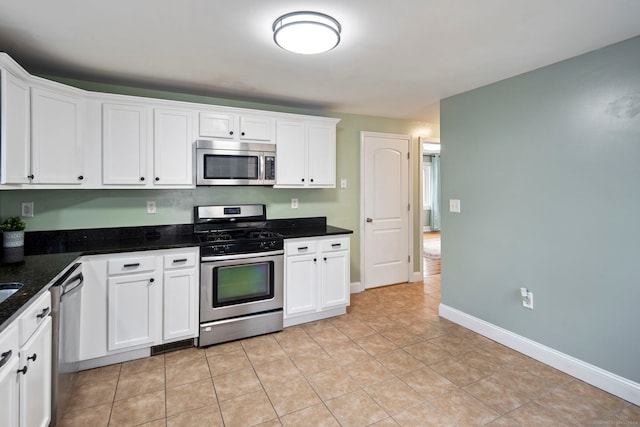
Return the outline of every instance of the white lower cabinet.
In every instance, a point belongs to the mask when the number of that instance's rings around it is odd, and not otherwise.
[[[37,330],[21,348],[20,353],[20,405],[20,427],[48,427],[51,414],[51,379],[52,371],[51,360],[52,328],[50,315],[46,317]]]
[[[350,297],[349,238],[342,236],[330,236],[307,239],[292,239],[285,241],[285,316],[284,325],[288,326],[342,314],[346,313],[346,308],[349,304]]]
[[[83,363],[88,360],[104,358],[136,350],[147,351],[152,346],[196,337],[198,332],[198,287],[199,273],[197,266],[199,247],[161,250],[89,256],[82,259],[86,285],[82,294],[82,304],[80,350],[81,367],[99,366],[123,359],[105,359],[105,363]]]
[[[52,338],[51,299],[48,291],[37,299],[14,321],[0,334],[0,426],[15,427],[48,427],[51,416]]]
[[[108,340],[107,350],[111,351],[135,347],[143,345],[151,345],[155,342],[157,334],[155,329],[161,319],[158,310],[158,301],[161,283],[155,279],[156,271],[144,274],[127,274],[123,276],[110,277],[107,281],[108,294],[107,298],[108,304],[107,322]]]
[[[164,342],[193,337],[198,330],[199,311],[199,284],[197,271],[198,261],[198,251],[189,253],[164,255],[163,300],[163,329],[162,336]]]
[[[19,420],[19,376],[18,372],[19,360],[18,322],[14,321],[4,330],[0,334],[0,426],[18,426]]]

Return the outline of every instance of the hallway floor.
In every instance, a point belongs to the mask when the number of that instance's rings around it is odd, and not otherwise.
[[[288,328],[282,332],[201,349],[194,348],[82,372],[71,409],[64,417],[62,426],[253,426],[466,426],[477,425],[500,426],[640,425],[640,408],[439,317],[437,311],[440,298],[440,274],[435,274],[420,282],[378,288],[352,295],[352,304],[345,316]]]

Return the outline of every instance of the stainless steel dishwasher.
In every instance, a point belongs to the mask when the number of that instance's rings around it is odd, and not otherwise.
[[[79,368],[79,351],[81,303],[81,289],[83,284],[82,263],[74,263],[50,289],[52,301],[52,328],[53,332],[52,347],[52,385],[51,426],[57,425],[60,420],[69,401],[76,379]]]

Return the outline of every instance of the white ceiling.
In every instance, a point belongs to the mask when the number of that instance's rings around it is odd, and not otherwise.
[[[640,0],[253,0],[0,0],[0,50],[8,53],[30,72],[238,99],[349,113],[420,120],[433,111],[433,104],[443,98],[578,55],[640,34]],[[315,56],[297,55],[283,51],[272,42],[271,24],[279,15],[298,10],[313,10],[333,15],[342,25],[342,43],[333,51]]]

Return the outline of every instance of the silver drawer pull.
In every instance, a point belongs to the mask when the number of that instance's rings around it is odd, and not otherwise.
[[[139,267],[140,265],[140,263],[133,263],[129,264],[124,264],[123,268]]]
[[[39,318],[43,318],[47,316],[49,312],[50,308],[48,307],[47,307],[43,309],[42,310],[36,317]]]
[[[337,248],[341,247],[341,244],[339,243],[335,244],[332,244],[331,247],[333,248]]]
[[[187,262],[187,258],[182,258],[180,259],[176,259],[172,261],[173,264],[178,263]]]
[[[298,251],[308,250],[308,246],[303,246],[305,247],[298,247]]]

